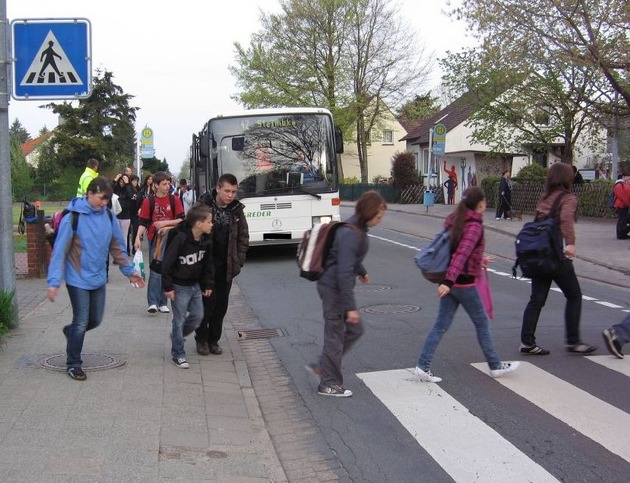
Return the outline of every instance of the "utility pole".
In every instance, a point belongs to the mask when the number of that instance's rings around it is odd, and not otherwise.
[[[0,293],[7,294],[15,294],[16,285],[14,255],[13,232],[11,169],[9,142],[9,120],[8,115],[9,95],[9,68],[10,64],[8,34],[9,33],[6,4],[6,0],[0,0]],[[17,301],[14,295],[13,300],[15,312],[17,315]]]

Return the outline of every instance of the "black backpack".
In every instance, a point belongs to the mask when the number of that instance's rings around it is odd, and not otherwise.
[[[516,237],[515,243],[516,261],[512,269],[513,277],[517,276],[517,266],[521,267],[522,276],[529,278],[551,278],[556,275],[564,257],[562,238],[556,214],[560,202],[566,193],[563,192],[556,198],[548,215],[544,216],[537,216],[533,222],[526,223]]]

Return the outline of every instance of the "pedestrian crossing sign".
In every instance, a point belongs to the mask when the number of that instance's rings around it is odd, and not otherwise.
[[[91,31],[89,19],[78,18],[76,19],[17,19],[12,21],[13,53],[13,97],[18,100],[65,99],[77,99],[90,97],[92,87],[91,58]]]

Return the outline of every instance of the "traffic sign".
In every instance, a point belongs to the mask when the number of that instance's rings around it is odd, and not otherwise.
[[[63,99],[76,99],[89,97],[92,89],[91,54],[91,25],[88,19],[78,18],[76,19],[17,19],[12,21],[13,67],[13,97],[18,100]]]
[[[436,124],[433,129],[433,134],[432,141],[433,145],[432,147],[432,151],[434,155],[443,156],[445,152],[446,128],[443,124]]]

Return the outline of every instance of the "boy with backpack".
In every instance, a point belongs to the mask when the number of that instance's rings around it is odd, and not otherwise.
[[[164,172],[156,172],[153,178],[153,183],[156,187],[155,195],[144,199],[140,209],[138,230],[134,245],[135,250],[140,250],[145,231],[149,241],[149,260],[153,261],[158,240],[167,236],[167,232],[181,222],[184,216],[184,212],[179,198],[170,193],[170,177]],[[157,312],[168,313],[167,299],[162,289],[161,275],[152,269],[150,272],[147,291],[148,307],[147,311],[152,314]]]
[[[195,330],[203,318],[204,312],[202,297],[210,297],[214,287],[214,271],[212,255],[212,238],[210,234],[213,225],[211,208],[200,204],[191,207],[184,222],[173,231],[169,237],[162,264],[162,286],[166,296],[171,302],[173,313],[171,342],[171,351],[172,361],[176,366],[184,369],[189,368],[184,347],[184,338]]]

